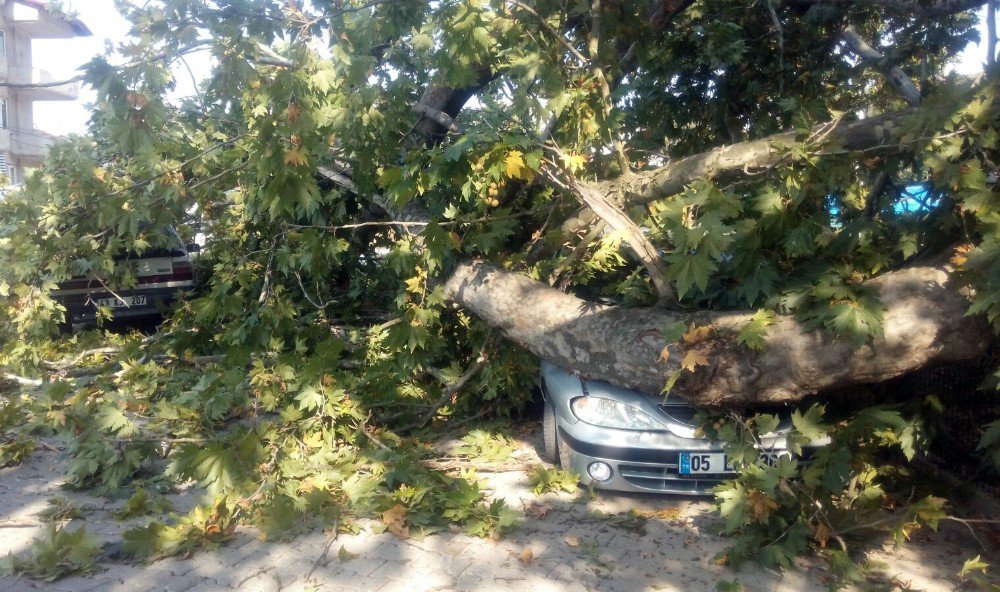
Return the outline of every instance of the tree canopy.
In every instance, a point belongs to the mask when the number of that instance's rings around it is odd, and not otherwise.
[[[976,360],[990,348],[1000,323],[997,70],[992,56],[982,77],[949,74],[948,64],[978,33],[977,2],[965,0],[656,0],[652,1],[404,0],[163,0],[120,5],[134,26],[129,40],[86,65],[81,78],[98,92],[88,135],[54,145],[47,166],[0,200],[0,334],[5,335],[2,361],[12,373],[54,376],[38,403],[50,423],[77,430],[75,481],[117,488],[157,450],[150,442],[179,440],[169,457],[174,477],[198,479],[220,495],[218,521],[251,508],[261,525],[276,526],[295,512],[332,513],[335,507],[408,508],[410,525],[430,527],[443,517],[483,532],[501,529],[508,521],[498,505],[469,507],[481,498],[476,486],[436,487],[445,476],[413,460],[427,452],[399,436],[456,418],[509,414],[531,396],[539,355],[590,376],[719,408],[802,399],[819,392],[892,379],[935,363]],[[823,496],[879,507],[883,484],[858,446],[898,447],[911,459],[920,446],[919,421],[894,408],[868,408],[805,475],[809,496],[781,488],[800,467],[746,476],[721,495],[733,528],[768,523],[740,543],[792,554],[809,539],[824,546],[838,536],[839,517],[803,510],[802,498]],[[69,276],[98,276],[112,287],[128,287],[134,278],[113,272],[117,254],[155,247],[166,225],[203,238],[203,289],[177,306],[157,336],[116,338],[115,352],[66,354],[98,345],[96,335],[50,340],[62,312],[48,292]],[[194,97],[171,102],[170,91],[193,55],[211,55],[212,71]],[[174,553],[182,537],[160,525],[133,537],[147,552]],[[806,440],[833,429],[816,405],[795,424]],[[899,524],[935,520],[941,505],[929,497]],[[983,443],[1000,441],[996,423]],[[766,544],[784,530],[782,546]]]

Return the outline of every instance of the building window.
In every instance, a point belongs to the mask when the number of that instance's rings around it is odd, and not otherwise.
[[[0,129],[8,129],[8,101],[5,97],[0,100]]]
[[[0,57],[6,56],[6,36],[5,31],[0,30]]]

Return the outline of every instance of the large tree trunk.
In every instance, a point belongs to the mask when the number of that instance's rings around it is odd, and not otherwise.
[[[884,337],[857,350],[852,344],[821,330],[806,330],[791,317],[779,318],[768,330],[766,348],[758,353],[736,343],[735,334],[753,315],[746,312],[702,312],[688,315],[656,309],[613,307],[590,303],[519,274],[504,271],[482,262],[460,263],[443,285],[446,296],[540,357],[574,372],[651,393],[659,393],[685,356],[681,343],[667,344],[659,330],[678,321],[713,327],[712,338],[694,346],[706,355],[709,365],[698,366],[694,373],[685,370],[673,393],[697,404],[709,406],[740,406],[754,403],[795,401],[819,391],[890,379],[931,364],[974,359],[985,352],[993,337],[987,322],[979,316],[966,316],[968,298],[950,283],[947,270],[939,267],[914,267],[888,273],[867,282],[878,294],[884,306]],[[661,354],[669,344],[669,356],[664,360]]]

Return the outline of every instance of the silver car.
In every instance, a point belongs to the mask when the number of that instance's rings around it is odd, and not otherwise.
[[[582,484],[608,490],[705,495],[716,485],[735,474],[727,461],[723,443],[697,436],[693,419],[697,408],[679,401],[668,401],[601,381],[587,380],[569,373],[546,361],[541,362],[542,391],[545,403],[543,420],[544,452],[548,460],[580,474]],[[777,412],[782,421],[775,433],[765,435],[760,441],[762,463],[788,454],[784,435],[791,426],[788,410],[768,408],[767,413]]]

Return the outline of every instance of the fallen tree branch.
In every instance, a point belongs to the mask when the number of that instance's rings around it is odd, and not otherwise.
[[[24,377],[10,373],[5,373],[1,376],[6,380],[16,383],[20,386],[29,386],[34,387],[41,386],[44,381],[40,379],[33,379]]]
[[[576,197],[587,206],[602,220],[609,226],[621,234],[632,251],[647,270],[658,294],[660,306],[676,300],[673,288],[667,276],[667,271],[654,246],[646,239],[638,225],[624,212],[599,191],[584,183],[574,179],[563,185]],[[552,171],[546,169],[546,176],[555,182],[562,184]]]
[[[54,362],[48,361],[43,361],[39,364],[44,368],[56,371],[76,366],[86,358],[94,356],[106,356],[122,352],[120,347],[104,347],[86,350],[67,360],[62,360]]]
[[[671,374],[680,370],[680,355],[663,360],[660,355],[668,344],[660,335],[661,328],[679,322],[711,327],[717,337],[700,346],[707,363],[693,372],[687,370],[673,393],[696,404],[714,406],[796,401],[819,391],[887,380],[932,364],[977,359],[994,340],[989,325],[981,315],[967,316],[968,294],[950,281],[949,271],[943,267],[912,267],[886,273],[864,283],[883,303],[882,338],[858,348],[826,331],[807,329],[792,317],[780,317],[768,329],[762,352],[736,345],[734,336],[754,317],[751,311],[683,313],[656,309],[606,306],[583,300],[517,273],[501,270],[481,261],[462,262],[442,285],[444,295],[538,356],[581,376],[605,380],[620,386],[659,395]]]
[[[607,195],[620,193],[627,204],[641,204],[678,194],[689,184],[700,179],[711,179],[727,173],[740,173],[748,168],[765,169],[790,161],[790,152],[778,148],[795,146],[798,142],[795,131],[788,131],[759,139],[722,146],[711,150],[676,160],[656,169],[641,172],[597,184],[598,189]],[[898,145],[904,134],[904,121],[916,111],[909,109],[862,120],[849,122],[833,120],[813,127],[810,141],[817,144],[817,154],[823,154],[838,151],[846,152],[884,148]]]

